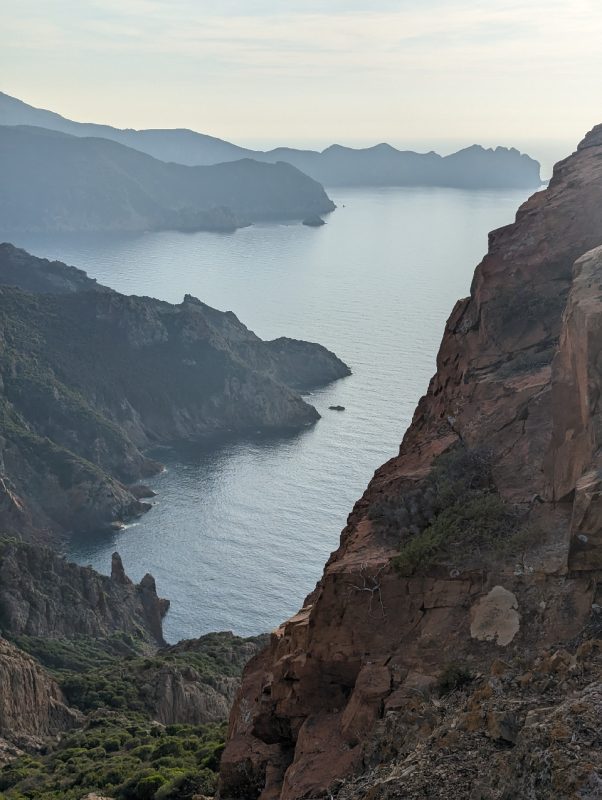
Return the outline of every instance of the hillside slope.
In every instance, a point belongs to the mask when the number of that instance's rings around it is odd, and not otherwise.
[[[286,163],[264,164],[248,159],[209,166],[189,166],[161,161],[107,139],[77,137],[36,127],[20,126],[0,126],[0,218],[3,231],[139,231],[163,229],[230,231],[257,220],[302,219],[313,214],[322,214],[333,210],[335,206],[317,182]]]
[[[319,583],[300,611],[273,634],[270,647],[249,664],[230,722],[230,739],[222,761],[221,796],[290,800],[331,795],[357,778],[357,797],[394,798],[447,797],[454,778],[452,756],[438,758],[439,737],[429,739],[442,717],[434,688],[470,676],[494,675],[475,700],[469,722],[475,737],[464,739],[465,782],[456,785],[458,798],[592,798],[601,781],[594,734],[592,760],[572,748],[599,709],[600,673],[592,668],[597,645],[585,644],[582,632],[600,636],[602,549],[600,390],[602,383],[599,355],[602,339],[602,125],[586,136],[575,154],[557,165],[548,189],[531,197],[518,211],[515,223],[490,234],[488,253],[475,272],[470,297],[458,302],[449,318],[437,360],[437,370],[403,440],[398,456],[380,468],[356,505]],[[555,681],[542,679],[533,701],[521,699],[516,683],[504,702],[498,676],[506,670],[516,681],[528,664],[576,676],[590,674],[591,683],[574,684],[584,701],[566,705],[564,729],[549,711]],[[499,747],[522,747],[523,759],[501,759],[498,772],[480,775],[474,751],[487,736],[497,738]],[[399,732],[398,742],[406,760],[383,786],[356,777],[395,755],[389,746],[391,729]],[[529,738],[545,760],[528,766]],[[533,729],[527,710],[541,707],[540,728]],[[503,781],[512,768],[518,770],[509,784]]]

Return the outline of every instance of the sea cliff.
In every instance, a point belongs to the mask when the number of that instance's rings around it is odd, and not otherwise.
[[[272,634],[270,646],[248,665],[230,720],[229,741],[222,760],[220,796],[288,800],[328,796],[385,798],[432,797],[502,798],[589,797],[600,781],[600,737],[586,744],[581,734],[600,710],[599,620],[601,567],[599,352],[602,345],[602,127],[586,136],[576,153],[557,165],[548,188],[532,196],[518,211],[515,223],[490,234],[488,253],[476,270],[469,297],[457,302],[446,325],[434,375],[395,458],[381,467],[356,505],[321,578],[301,610]],[[552,731],[559,720],[549,707],[549,698],[563,696],[563,687],[574,692],[574,703],[560,712],[564,726],[555,739]],[[455,702],[440,699],[446,689],[455,691]],[[442,736],[457,728],[454,740]],[[513,747],[511,758],[499,751]],[[577,751],[565,743],[580,742]]]

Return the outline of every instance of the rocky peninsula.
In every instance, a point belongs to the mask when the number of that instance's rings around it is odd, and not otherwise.
[[[5,244],[0,247],[0,279],[10,285],[0,286],[0,375],[2,382],[0,436],[0,522],[4,533],[54,541],[64,532],[105,529],[150,508],[128,486],[162,467],[144,453],[151,446],[198,440],[211,435],[262,430],[274,432],[298,431],[317,422],[320,414],[297,394],[301,389],[324,384],[351,373],[347,366],[323,346],[286,338],[265,343],[243,325],[232,312],[220,312],[187,295],[181,304],[173,305],[146,297],[125,296],[98,285],[82,272],[56,262],[50,263]]]
[[[46,232],[137,232],[163,230],[231,232],[256,221],[299,220],[333,211],[335,206],[319,183],[287,162],[262,163],[249,158],[203,166],[191,166],[163,161],[105,138],[80,137],[32,126],[9,126],[0,124],[0,168],[3,178],[0,188],[0,209],[1,231],[12,234],[23,231]]]

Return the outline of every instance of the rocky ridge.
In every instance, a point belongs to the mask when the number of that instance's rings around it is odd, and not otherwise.
[[[114,553],[111,576],[100,575],[90,567],[83,567],[70,562],[52,550],[9,539],[0,540],[0,632],[6,637],[12,638],[23,635],[51,639],[71,638],[79,636],[99,638],[109,637],[113,633],[123,633],[152,648],[165,644],[162,632],[162,620],[169,607],[169,601],[158,597],[154,579],[148,573],[137,586],[126,575],[119,555]]]
[[[320,152],[281,147],[268,151],[251,150],[226,141],[185,129],[141,130],[115,128],[105,125],[75,122],[52,112],[30,106],[17,99],[0,92],[0,126],[29,125],[59,131],[80,137],[100,137],[118,142],[164,161],[190,165],[215,164],[245,159],[271,163],[288,162],[325,185],[449,186],[467,188],[538,187],[541,183],[539,162],[513,148],[485,148],[475,145],[443,157],[434,152],[422,153],[399,150],[386,143],[359,149],[334,144]]]
[[[0,246],[0,284],[19,288],[25,291],[44,294],[59,294],[90,290],[109,291],[106,287],[100,285],[84,271],[63,263],[33,256],[24,250],[4,241]]]
[[[382,723],[404,725],[417,696],[428,695],[454,662],[486,675],[496,660],[536,660],[547,649],[576,639],[600,605],[600,438],[599,407],[602,285],[602,142],[596,128],[573,155],[556,165],[550,185],[521,205],[514,224],[490,233],[488,253],[475,272],[470,297],[458,302],[449,318],[437,360],[437,370],[405,436],[398,456],[379,469],[352,513],[318,585],[299,613],[273,633],[270,646],[249,664],[230,721],[229,742],[222,760],[220,797],[295,800],[328,796],[341,784],[375,766],[380,744],[386,762]],[[593,797],[601,777],[598,762],[584,761],[572,784],[563,784],[556,797]],[[591,688],[581,685],[564,710],[586,727],[600,683],[593,674]],[[398,795],[365,783],[359,797],[423,797],[421,788],[397,782]],[[456,797],[479,798],[479,779],[469,777]],[[528,761],[516,751],[517,785],[527,787]],[[549,798],[544,784],[516,797]],[[544,712],[544,725],[554,726],[554,713]]]
[[[0,525],[5,533],[47,539],[67,531],[100,529],[144,512],[149,508],[128,485],[161,469],[161,465],[143,453],[148,447],[202,439],[210,435],[265,430],[276,432],[301,430],[317,421],[319,415],[297,392],[350,374],[349,368],[323,346],[284,338],[264,343],[231,313],[218,311],[187,295],[179,306],[145,297],[125,296],[93,283],[84,274],[58,262],[50,263],[4,244],[0,250],[0,277],[13,285],[0,287],[0,466]],[[34,288],[37,294],[20,290]]]

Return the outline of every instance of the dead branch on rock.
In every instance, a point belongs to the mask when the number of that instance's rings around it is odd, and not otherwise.
[[[368,565],[364,562],[360,567],[359,578],[363,581],[361,585],[350,583],[348,584],[350,588],[360,592],[367,592],[369,595],[369,614],[371,614],[373,609],[373,605],[375,597],[377,598],[383,618],[386,617],[385,609],[382,598],[380,577],[387,564],[383,564],[372,576],[368,572]]]

